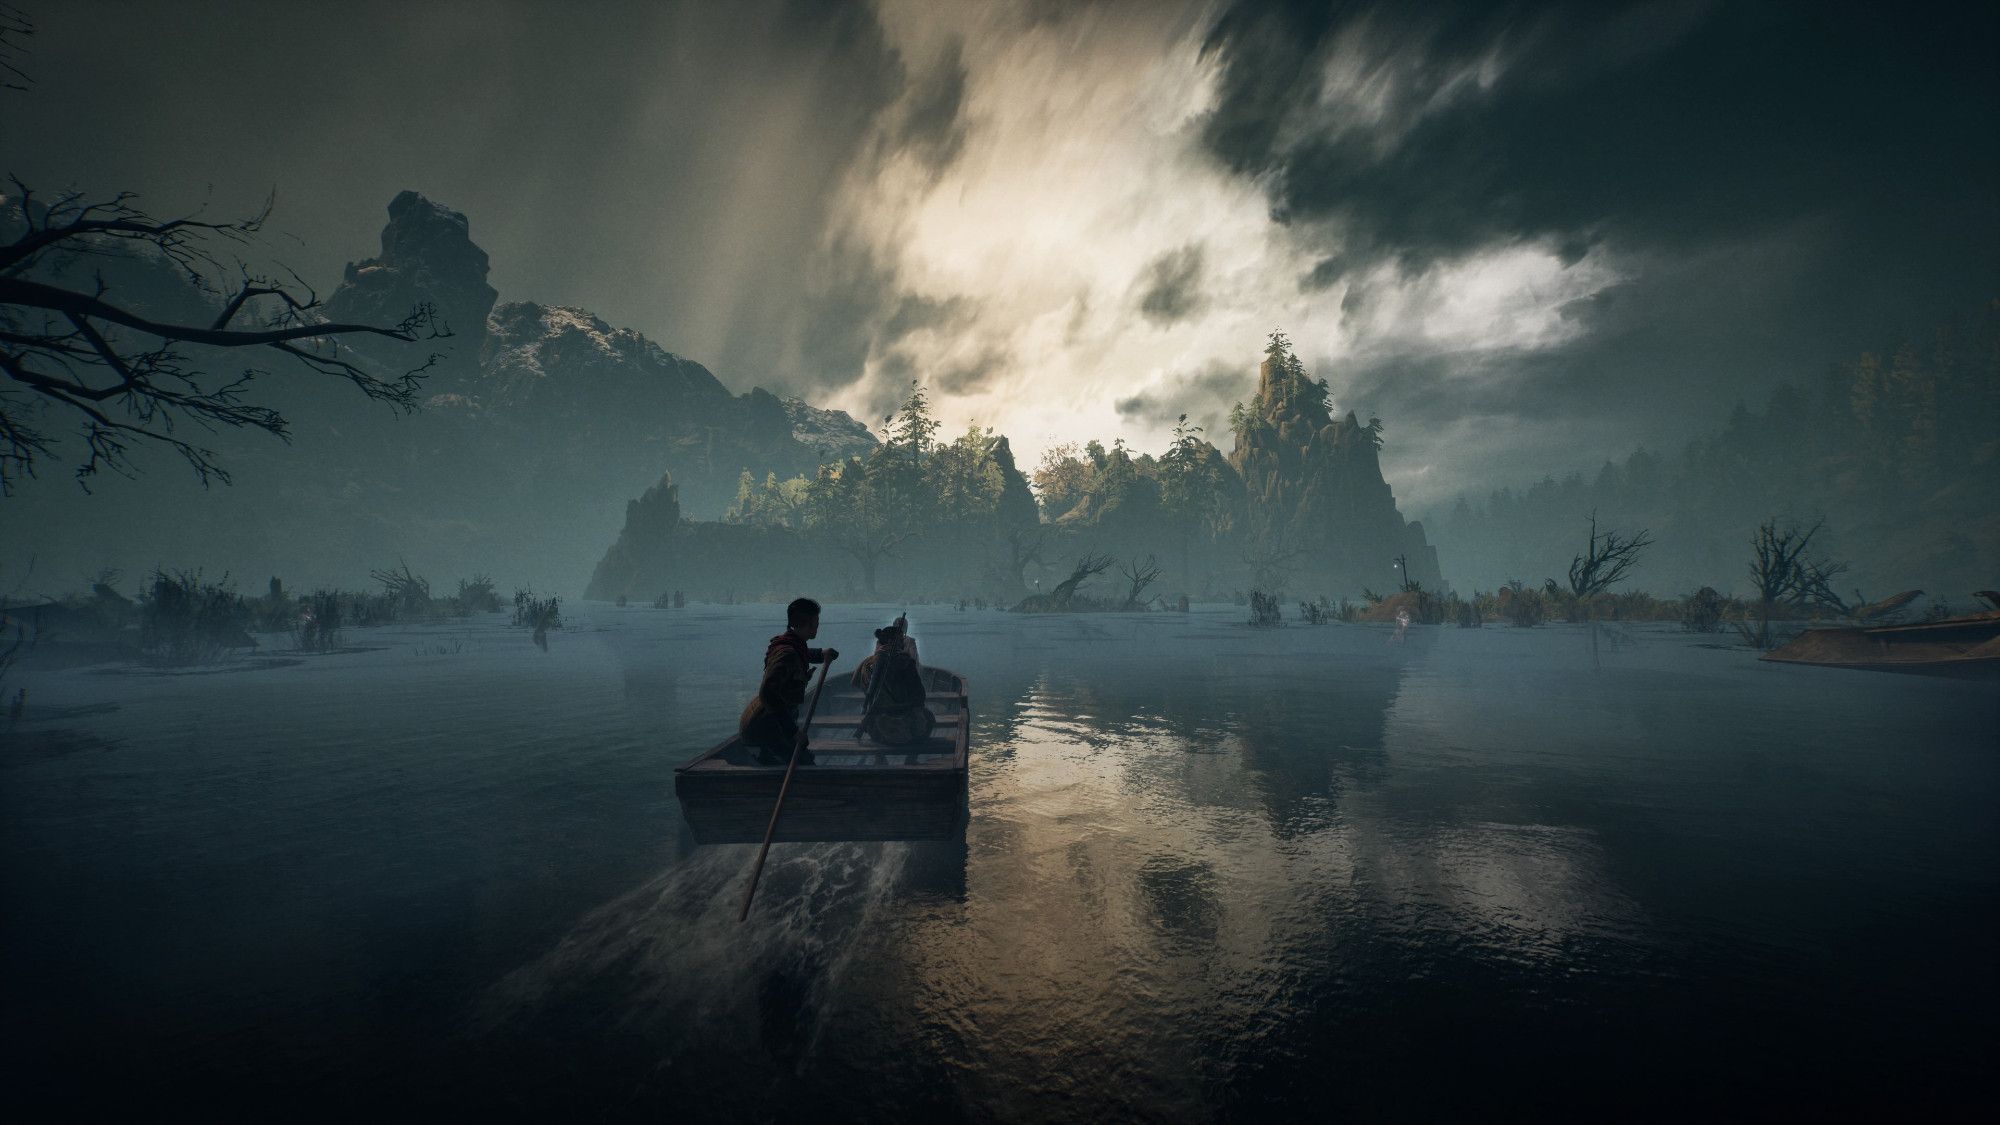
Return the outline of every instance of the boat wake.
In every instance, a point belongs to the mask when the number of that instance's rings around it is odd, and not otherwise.
[[[586,1019],[596,1036],[609,1026],[623,1041],[644,1043],[657,1071],[710,1058],[719,1050],[740,1058],[761,1053],[800,1072],[807,1066],[844,974],[878,910],[891,896],[908,856],[906,844],[834,843],[774,847],[746,924],[735,919],[756,850],[751,846],[703,848],[624,895],[587,914],[549,953],[505,976],[491,989],[474,1025],[476,1033],[544,1037]]]

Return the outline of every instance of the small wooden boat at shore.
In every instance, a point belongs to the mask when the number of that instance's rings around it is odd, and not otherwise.
[[[937,721],[929,740],[914,745],[892,746],[857,737],[864,697],[845,675],[829,676],[808,733],[815,763],[797,767],[773,841],[795,842],[946,839],[964,828],[969,728],[968,686],[965,678],[945,669],[924,667],[929,707]],[[766,765],[735,734],[676,769],[675,791],[698,844],[761,842],[786,771],[786,764]]]
[[[1809,630],[1760,657],[1766,661],[1851,669],[1979,679],[2000,678],[2000,611],[1914,624]]]

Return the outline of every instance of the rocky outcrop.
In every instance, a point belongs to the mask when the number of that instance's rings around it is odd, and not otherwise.
[[[579,308],[510,301],[493,309],[488,325],[476,395],[490,408],[651,416],[660,413],[706,413],[726,408],[731,393],[703,365],[673,354],[631,329],[615,329],[593,314]]]
[[[670,471],[682,503],[695,518],[720,516],[732,500],[741,474],[810,475],[828,456],[819,444],[798,439],[794,412],[780,399],[759,387],[734,396],[701,364],[669,352],[631,329],[616,329],[583,309],[518,302],[499,305],[490,317],[483,363],[461,397],[435,407],[478,416],[516,455],[540,464],[536,475],[560,478],[586,476],[592,488],[618,488],[628,498]],[[821,430],[840,435],[834,446],[863,453],[877,444],[865,428],[843,413],[808,408]]]
[[[341,283],[325,302],[328,318],[344,322],[391,325],[401,322],[419,303],[434,304],[442,326],[452,334],[439,342],[440,359],[427,384],[435,391],[457,390],[452,384],[476,374],[489,316],[498,294],[487,282],[488,254],[471,241],[467,217],[406,189],[388,204],[389,222],[382,231],[380,256],[347,264]],[[401,362],[403,356],[362,340],[352,340],[358,352],[379,362]]]
[[[1395,590],[1406,576],[1433,590],[1443,586],[1435,549],[1426,542],[1422,526],[1403,520],[1379,464],[1379,426],[1362,424],[1352,412],[1337,419],[1329,408],[1325,384],[1309,381],[1297,368],[1269,358],[1261,366],[1259,387],[1229,459],[1244,482],[1249,531],[1270,553],[1292,556],[1289,568],[1309,577],[1306,588]]]
[[[802,445],[821,452],[825,461],[843,460],[852,456],[865,456],[880,443],[867,427],[842,411],[816,408],[799,398],[787,398],[781,402],[790,421],[793,438]]]

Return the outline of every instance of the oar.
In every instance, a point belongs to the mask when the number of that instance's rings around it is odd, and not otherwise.
[[[797,765],[800,751],[807,741],[807,736],[832,660],[826,660],[823,664],[812,702],[798,736],[765,834],[739,914],[739,923],[746,920],[781,813],[790,782]]]

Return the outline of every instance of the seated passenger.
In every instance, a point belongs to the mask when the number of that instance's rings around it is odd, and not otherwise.
[[[906,616],[900,615],[892,625],[876,632],[878,643],[876,652],[880,652],[883,635],[893,630],[900,636],[902,650],[921,668],[916,640],[908,635]],[[872,652],[861,660],[851,677],[851,684],[856,688],[865,690],[868,686],[876,661],[876,654]]]
[[[915,642],[906,635],[906,620],[900,616],[894,624],[876,631],[877,648],[855,675],[855,683],[866,688],[863,715],[858,734],[889,745],[911,745],[928,739],[936,720],[926,705],[927,687],[916,654]]]

